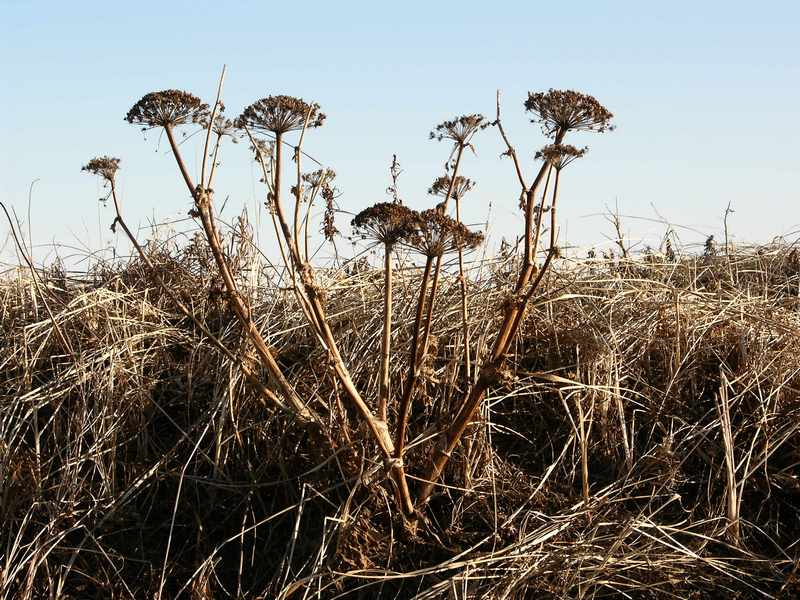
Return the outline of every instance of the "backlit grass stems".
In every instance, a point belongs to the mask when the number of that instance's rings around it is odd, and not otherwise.
[[[534,156],[542,162],[530,184],[523,174],[523,166],[500,121],[499,94],[493,124],[478,114],[461,116],[436,126],[429,137],[453,144],[442,177],[436,180],[429,191],[442,200],[436,207],[417,212],[399,202],[379,203],[358,213],[351,223],[361,238],[379,243],[383,251],[383,291],[382,320],[375,403],[368,403],[342,357],[326,305],[325,293],[308,252],[313,201],[320,194],[327,204],[320,228],[328,240],[335,236],[333,170],[323,168],[309,174],[302,173],[303,144],[308,132],[323,125],[326,118],[318,104],[287,95],[268,95],[247,106],[235,121],[225,119],[220,98],[224,73],[212,108],[187,91],[169,90],[147,94],[127,113],[126,121],[147,128],[163,129],[182,177],[193,200],[194,209],[224,285],[227,299],[278,394],[267,388],[235,352],[224,347],[176,296],[176,304],[227,357],[238,364],[266,401],[278,408],[287,408],[304,420],[325,423],[329,409],[322,401],[311,408],[288,381],[252,317],[250,305],[239,291],[222,243],[213,208],[213,184],[221,141],[227,137],[247,136],[267,190],[265,204],[273,219],[277,244],[291,278],[293,292],[314,336],[327,353],[331,376],[379,448],[402,513],[413,520],[431,496],[452,453],[461,440],[489,388],[503,379],[504,363],[511,344],[520,327],[525,310],[557,253],[556,211],[561,171],[587,151],[563,143],[568,133],[580,131],[607,131],[612,115],[592,97],[577,92],[553,90],[529,94],[524,106],[550,142]],[[490,354],[471,356],[464,253],[481,245],[484,236],[467,228],[461,221],[461,201],[474,183],[459,174],[465,150],[473,148],[473,136],[491,125],[497,126],[520,185],[524,223],[524,252],[513,290],[502,303],[502,317]],[[416,499],[412,495],[404,465],[406,442],[413,419],[415,396],[429,349],[444,256],[458,254],[463,340],[464,385],[458,396],[455,413],[434,424],[431,437],[436,445],[428,465],[414,465],[414,471],[423,475]],[[392,389],[391,349],[393,330],[393,253],[400,247],[422,256],[423,262],[401,392]],[[199,185],[195,185],[175,136],[177,127],[194,126],[205,132]],[[84,167],[110,184],[119,223],[145,263],[149,265],[147,256],[123,220],[114,185],[119,160],[101,156]],[[286,206],[282,197],[285,146],[291,148],[295,174],[291,196],[294,206]],[[537,251],[544,226],[543,215],[550,210],[550,240],[542,265],[537,264]],[[455,219],[448,215],[449,200],[455,199]],[[396,415],[394,433],[388,428],[392,415]]]

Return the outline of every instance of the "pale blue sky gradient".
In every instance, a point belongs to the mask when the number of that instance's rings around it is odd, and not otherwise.
[[[800,4],[796,2],[638,2],[506,3],[400,2],[396,3],[138,2],[20,2],[0,0],[0,136],[0,197],[25,217],[29,184],[36,178],[31,215],[34,241],[99,248],[115,241],[108,229],[112,209],[97,206],[102,187],[79,167],[96,154],[122,157],[121,185],[128,219],[135,224],[185,217],[190,203],[165,145],[154,132],[145,136],[122,120],[129,107],[147,92],[176,86],[211,100],[222,63],[229,65],[224,100],[234,117],[245,105],[265,95],[284,93],[319,102],[328,116],[325,126],[308,136],[306,149],[337,171],[341,209],[355,211],[386,197],[389,161],[396,152],[404,170],[400,183],[403,198],[414,208],[432,204],[425,191],[446,158],[449,148],[426,138],[433,125],[458,114],[481,112],[493,118],[495,89],[503,90],[504,122],[530,174],[533,154],[544,142],[538,128],[528,123],[521,106],[528,90],[571,88],[593,94],[617,116],[615,133],[573,136],[572,143],[591,146],[588,156],[564,171],[562,239],[585,246],[604,243],[611,228],[597,213],[617,202],[623,214],[664,219],[695,230],[677,230],[686,243],[720,231],[725,207],[732,203],[731,226],[738,240],[762,241],[800,229]],[[490,210],[494,239],[518,231],[517,185],[495,130],[488,130],[475,139],[477,155],[467,157],[462,172],[479,183],[467,202],[466,221],[483,222]],[[230,195],[223,217],[234,217],[244,205],[253,206],[263,195],[244,144],[225,148],[217,191],[218,201]],[[632,238],[657,241],[665,226],[645,220],[628,219],[624,223]],[[0,244],[8,229],[0,223]],[[187,150],[193,163],[199,151]]]

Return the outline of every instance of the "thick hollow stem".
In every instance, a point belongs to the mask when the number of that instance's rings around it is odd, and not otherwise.
[[[471,368],[471,358],[469,328],[467,298],[466,277],[463,256],[463,248],[459,247],[458,252],[459,274],[459,278],[461,297],[461,312],[464,343],[465,385],[467,390],[472,381]],[[460,199],[456,197],[456,219],[460,224]]]
[[[419,346],[419,337],[421,324],[424,311],[426,294],[432,266],[432,257],[427,257],[420,285],[420,291],[412,334],[409,358],[408,373],[406,383],[400,403],[396,436],[396,444],[397,458],[401,458],[405,443],[406,430],[408,424],[411,401],[418,374]]]
[[[387,420],[388,401],[390,393],[390,365],[393,288],[393,274],[391,254],[392,246],[387,243],[384,248],[384,291],[383,326],[381,352],[381,375],[377,408],[378,418],[384,421]]]

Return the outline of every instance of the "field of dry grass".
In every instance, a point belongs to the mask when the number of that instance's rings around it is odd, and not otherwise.
[[[34,281],[23,267],[0,282],[0,590],[3,598],[321,598],[512,599],[535,598],[795,598],[800,591],[800,255],[790,243],[696,256],[647,255],[628,260],[556,260],[532,301],[509,355],[415,527],[410,528],[396,507],[383,460],[369,431],[349,404],[292,291],[276,286],[269,270],[257,278],[230,260],[258,327],[290,383],[322,420],[307,422],[267,405],[241,373],[245,364],[271,386],[214,276],[213,259],[204,243],[171,252],[148,245],[150,265],[137,258],[74,278],[52,267]],[[451,418],[463,393],[459,278],[445,273],[411,423],[405,462],[412,490],[418,488],[438,425]],[[351,263],[316,272],[342,359],[370,404],[378,397],[383,277],[379,269]],[[497,328],[520,258],[513,254],[466,265],[473,345],[480,361]],[[390,376],[395,386],[403,380],[421,269],[406,258],[395,270],[395,336]],[[245,359],[233,362],[174,305],[177,298],[188,305],[214,336]],[[154,279],[153,267],[175,293],[170,297]],[[397,420],[397,402],[391,402],[388,422]]]

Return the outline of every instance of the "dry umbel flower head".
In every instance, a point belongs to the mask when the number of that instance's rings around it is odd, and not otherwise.
[[[315,188],[325,184],[331,184],[336,177],[335,170],[328,168],[324,169],[319,169],[302,175],[302,180],[312,188]]]
[[[322,125],[326,117],[320,110],[320,106],[315,103],[307,103],[299,98],[283,95],[276,95],[263,98],[246,107],[237,120],[237,126],[270,132],[276,135],[281,135],[288,132],[302,129],[307,118],[307,128],[314,128]]]
[[[403,205],[395,203],[378,203],[363,210],[357,214],[351,223],[356,232],[364,239],[372,239],[389,246],[407,238],[415,232],[415,225],[418,214]]]
[[[463,146],[469,145],[471,138],[479,131],[488,127],[490,123],[481,114],[474,114],[461,116],[449,121],[446,121],[436,126],[430,134],[430,139],[435,139],[439,141],[446,139],[451,140],[458,145]]]
[[[556,144],[551,144],[544,147],[536,153],[535,158],[538,160],[543,160],[550,163],[555,169],[559,171],[575,160],[584,156],[588,152],[588,147],[584,147],[579,149],[572,145]]]
[[[195,123],[205,123],[209,117],[209,106],[192,94],[181,90],[165,90],[150,93],[141,98],[127,113],[125,120],[132,124],[142,125],[144,129],[159,127],[172,127]]]
[[[223,114],[217,114],[212,124],[212,130],[215,135],[220,138],[225,137],[230,137],[234,143],[237,143],[239,134],[236,129],[234,122],[230,119],[226,118]]]
[[[99,176],[109,183],[113,183],[115,178],[116,173],[119,169],[120,160],[121,159],[107,156],[92,158],[86,165],[81,168],[81,171],[85,171],[95,175]]]
[[[552,90],[536,93],[529,92],[528,97],[524,104],[526,110],[536,115],[532,122],[540,122],[545,135],[551,135],[571,131],[588,131],[603,132],[614,128],[610,122],[614,115],[604,107],[592,96],[569,90]]]
[[[484,237],[481,232],[473,232],[464,225],[436,209],[429,209],[415,214],[413,233],[404,240],[405,245],[429,258],[436,257],[461,249],[466,250],[474,249],[483,242]]]
[[[457,200],[461,200],[475,186],[475,182],[465,177],[459,175],[455,177],[451,197]],[[445,198],[450,187],[451,177],[446,175],[436,178],[428,191],[428,194]]]

